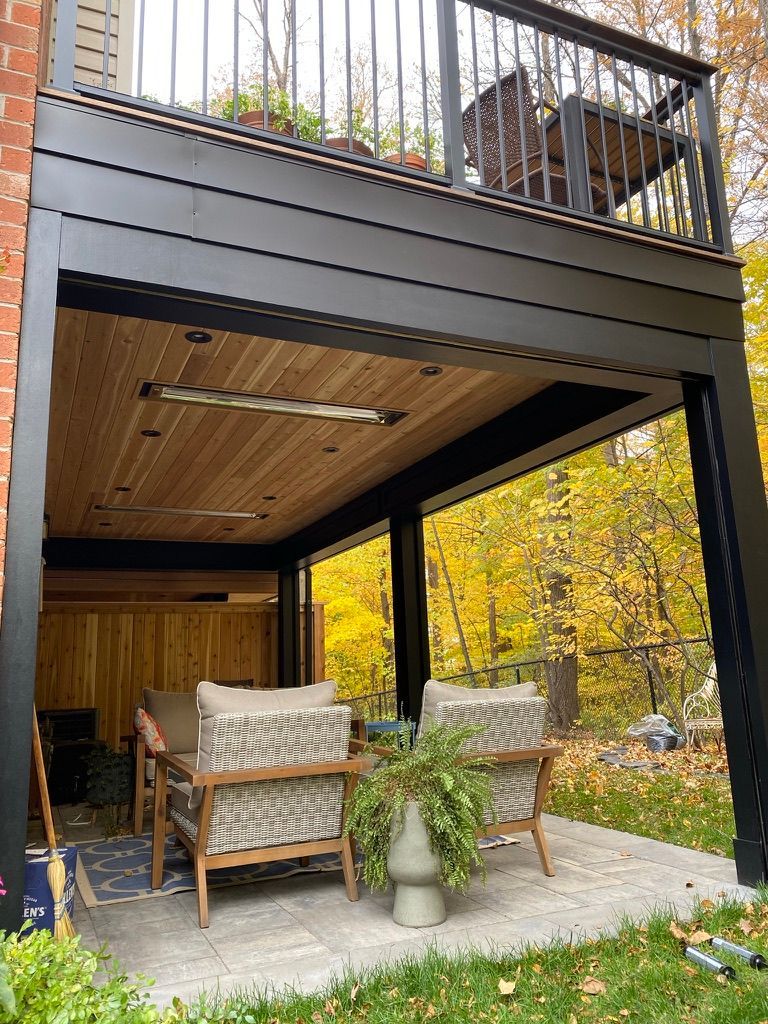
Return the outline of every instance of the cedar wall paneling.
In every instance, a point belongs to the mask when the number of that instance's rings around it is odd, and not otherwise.
[[[133,710],[145,686],[177,692],[192,691],[201,679],[254,678],[258,686],[277,685],[277,610],[273,605],[185,604],[143,606],[51,604],[40,615],[36,696],[37,708],[99,707],[101,714],[101,737],[116,746],[121,735],[131,732]],[[314,652],[316,680],[324,677],[323,606],[317,606]]]

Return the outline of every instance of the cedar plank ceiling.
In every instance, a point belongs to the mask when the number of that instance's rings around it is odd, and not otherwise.
[[[416,461],[545,388],[547,381],[445,365],[440,377],[420,376],[421,362],[218,331],[210,344],[192,345],[183,335],[194,327],[63,308],[58,311],[54,362],[46,498],[51,536],[269,543],[285,538]],[[406,411],[408,415],[393,426],[373,426],[256,413],[174,407],[169,404],[139,399],[136,392],[144,380],[198,385]],[[94,511],[93,503],[267,512],[266,520],[234,520]],[[160,429],[161,438],[143,438],[142,429]],[[321,448],[332,445],[341,450],[326,455]],[[131,487],[130,493],[116,492],[115,487]],[[263,501],[263,495],[276,495],[277,501]]]

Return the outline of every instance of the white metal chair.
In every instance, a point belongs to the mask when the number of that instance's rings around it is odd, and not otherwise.
[[[722,742],[723,726],[721,704],[717,679],[717,670],[714,660],[708,669],[705,681],[701,687],[686,698],[683,705],[683,715],[687,741],[689,745],[701,744],[701,737],[707,734],[713,735],[719,750]]]

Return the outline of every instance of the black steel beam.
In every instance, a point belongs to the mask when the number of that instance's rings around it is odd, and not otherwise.
[[[684,394],[719,686],[729,761],[737,835],[734,846],[739,881],[751,885],[768,879],[768,601],[768,513],[744,351],[717,339],[710,341],[713,376],[709,381],[686,384]]]
[[[38,612],[48,429],[56,305],[56,291],[61,219],[56,213],[32,210],[29,219],[12,452],[6,545],[5,578],[0,629],[0,722],[3,731],[0,746],[0,792],[2,796],[2,826],[0,830],[0,870],[8,893],[0,901],[0,930],[18,929],[22,919],[28,792],[36,666]]]
[[[201,542],[126,540],[51,537],[43,543],[43,552],[48,568],[149,570],[162,571],[190,570],[205,571],[277,571],[274,546],[259,544],[232,544]]]
[[[348,538],[365,539],[385,531],[387,519],[405,512],[430,513],[592,445],[667,412],[681,403],[680,389],[675,383],[651,397],[583,385],[561,383],[552,385],[502,415],[431,454],[280,544],[280,558],[305,564],[325,558],[350,546]]]
[[[278,574],[278,687],[292,687],[301,685],[301,623],[300,578],[299,569],[294,565],[280,567]]]
[[[315,682],[314,675],[315,668],[314,663],[314,628],[315,624],[312,588],[312,567],[307,567],[302,570],[304,582],[304,668],[303,679],[304,685],[310,685]]]
[[[427,609],[426,573],[424,552],[423,521],[419,515],[403,515],[390,520],[390,539],[395,669],[398,710],[404,717],[418,720],[421,710],[423,688],[431,673]]]

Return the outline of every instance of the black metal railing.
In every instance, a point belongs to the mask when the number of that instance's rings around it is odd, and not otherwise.
[[[237,129],[309,149],[333,150],[351,160],[384,165],[463,189],[508,197],[519,203],[576,213],[580,218],[619,222],[634,229],[729,251],[731,246],[710,85],[712,66],[536,0],[184,0],[140,0],[135,24],[116,25],[112,0],[104,0],[101,59],[85,53],[77,0],[58,0],[53,84],[60,88],[131,97],[134,103],[166,108],[188,118],[229,122]],[[131,34],[129,58],[119,56],[126,32]],[[93,0],[89,0],[88,40],[93,38]]]
[[[630,725],[649,714],[662,714],[683,729],[683,705],[686,697],[703,685],[708,678],[713,656],[711,641],[700,637],[680,641],[586,651],[578,656],[575,677],[580,709],[579,725],[596,736],[606,739],[622,739]],[[441,681],[478,689],[501,688],[534,681],[542,697],[548,694],[547,676],[550,669],[560,669],[562,662],[543,659],[528,659],[502,663],[467,672],[441,677]],[[338,700],[353,707],[353,715],[371,721],[394,720],[397,716],[397,698],[395,688],[352,697],[340,693]]]

